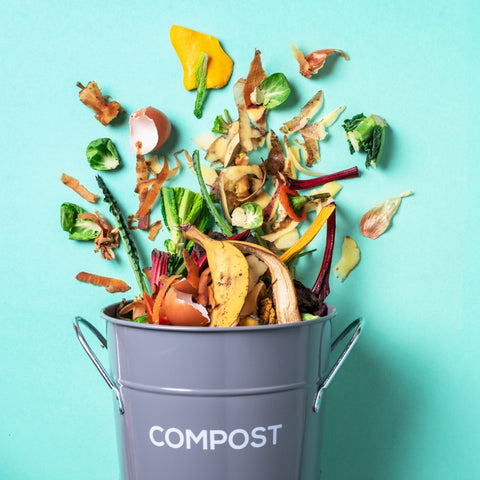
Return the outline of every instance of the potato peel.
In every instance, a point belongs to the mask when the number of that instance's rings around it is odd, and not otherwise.
[[[323,105],[323,91],[319,90],[301,109],[299,114],[289,121],[284,123],[280,129],[284,134],[290,134],[300,130],[305,126]]]
[[[241,147],[243,152],[247,153],[253,150],[252,133],[252,129],[248,115],[244,97],[243,95],[246,81],[243,79],[239,79],[234,86],[234,99],[238,110],[239,118],[239,138]]]

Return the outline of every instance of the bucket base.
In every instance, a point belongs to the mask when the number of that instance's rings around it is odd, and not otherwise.
[[[171,394],[159,404],[157,394],[131,390],[124,396],[130,400],[125,405],[126,411],[134,411],[130,416],[118,416],[118,433],[121,443],[123,466],[123,480],[159,480],[163,479],[190,480],[194,478],[201,480],[311,480],[320,479],[320,455],[323,412],[315,415],[310,407],[316,391],[313,386],[308,388],[261,394],[232,397],[195,396],[193,402],[191,396]],[[181,418],[181,424],[174,421]]]

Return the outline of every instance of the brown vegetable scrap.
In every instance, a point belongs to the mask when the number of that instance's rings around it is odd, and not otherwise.
[[[81,89],[79,93],[80,101],[95,112],[95,118],[105,126],[107,125],[123,111],[123,109],[117,101],[109,101],[107,96],[102,96],[101,91],[96,82],[90,81],[85,88],[79,81],[76,85]]]
[[[231,213],[233,209],[245,202],[250,201],[254,201],[256,196],[261,194],[266,178],[266,171],[260,165],[233,165],[222,170],[218,176],[216,183],[212,188],[212,192],[219,197],[223,212],[227,220],[231,222]]]
[[[261,53],[259,50],[255,50],[254,58],[251,63],[249,71],[243,88],[244,101],[249,118],[260,127],[264,129],[266,128],[266,108],[262,105],[256,105],[251,100],[251,96],[255,89],[259,87],[262,81],[266,78],[266,74],[263,68],[261,58]]]
[[[63,173],[61,179],[62,183],[73,190],[83,198],[87,201],[91,203],[95,203],[98,199],[98,195],[92,193],[85,187],[79,183],[78,179],[75,178]]]
[[[119,247],[119,235],[118,228],[112,226],[103,215],[102,215],[97,211],[93,214],[88,212],[78,215],[77,219],[84,219],[92,221],[100,227],[100,230],[97,236],[94,240],[95,247],[95,254],[100,250],[102,259],[111,260],[115,258],[115,255],[113,249]]]
[[[273,130],[270,130],[269,134],[267,138],[268,146],[268,156],[265,162],[266,170],[269,175],[275,176],[279,172],[283,172],[285,167],[286,160],[285,157],[284,150],[277,136]]]
[[[276,316],[274,307],[272,299],[269,297],[264,297],[259,303],[259,316],[261,320],[262,324],[268,325],[269,324],[276,324]]]
[[[99,286],[103,286],[108,292],[113,293],[120,292],[124,292],[128,291],[131,287],[122,280],[114,278],[102,276],[96,274],[84,272],[81,272],[76,275],[76,279],[82,282],[89,283],[93,285]]]
[[[128,227],[130,230],[134,230],[138,229],[138,225],[137,227],[136,224],[138,221],[134,214],[130,214],[132,215],[128,215],[128,219],[127,223]]]
[[[206,307],[211,306],[209,302],[209,287],[212,283],[212,279],[209,266],[202,271],[199,277],[198,291],[197,298],[198,303]]]
[[[302,75],[307,78],[311,78],[312,75],[317,73],[323,67],[326,60],[331,54],[336,53],[341,56],[346,60],[350,60],[348,56],[343,50],[335,49],[323,49],[314,51],[306,56],[299,50],[295,46],[292,41],[292,49],[294,56],[299,63],[301,76]]]
[[[118,312],[120,316],[125,316],[131,312],[131,316],[134,321],[137,317],[141,317],[147,314],[145,303],[141,300],[136,300],[129,303],[122,307],[119,312]]]
[[[251,95],[255,89],[255,88],[260,86],[261,82],[266,78],[266,74],[263,68],[260,56],[262,52],[256,49],[255,52],[254,58],[251,63],[250,68],[246,80],[243,93],[244,93],[244,97],[247,108],[252,104],[251,99]]]

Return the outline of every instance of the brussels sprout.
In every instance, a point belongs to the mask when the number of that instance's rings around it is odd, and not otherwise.
[[[74,240],[88,241],[96,238],[101,228],[93,221],[85,219],[77,219],[78,215],[85,213],[85,210],[81,207],[75,204],[66,202],[61,205],[60,214],[61,225],[63,230],[69,232],[69,239]]]
[[[246,229],[254,230],[260,227],[263,223],[263,212],[262,207],[258,204],[254,202],[247,202],[234,209],[231,216],[232,220],[232,225]]]
[[[262,105],[269,110],[275,108],[286,100],[290,94],[291,90],[287,79],[283,73],[275,73],[265,78],[261,83],[260,87],[256,87],[251,97],[253,103]]]
[[[74,226],[77,215],[84,213],[86,211],[81,207],[72,203],[62,203],[60,211],[60,218],[62,229],[65,231],[70,232]]]
[[[86,150],[86,155],[91,168],[98,170],[113,170],[120,164],[120,158],[116,148],[111,139],[107,138],[99,138],[89,143]]]

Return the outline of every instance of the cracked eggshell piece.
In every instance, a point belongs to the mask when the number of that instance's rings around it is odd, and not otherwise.
[[[163,305],[168,320],[172,325],[191,326],[203,326],[211,322],[208,313],[205,307],[200,304],[193,302],[191,294],[186,293],[170,288],[166,293]]]
[[[144,107],[132,113],[129,120],[130,132],[130,144],[132,153],[145,155],[158,149],[166,142],[170,135],[171,131],[171,123],[165,114],[159,110],[153,107]]]

